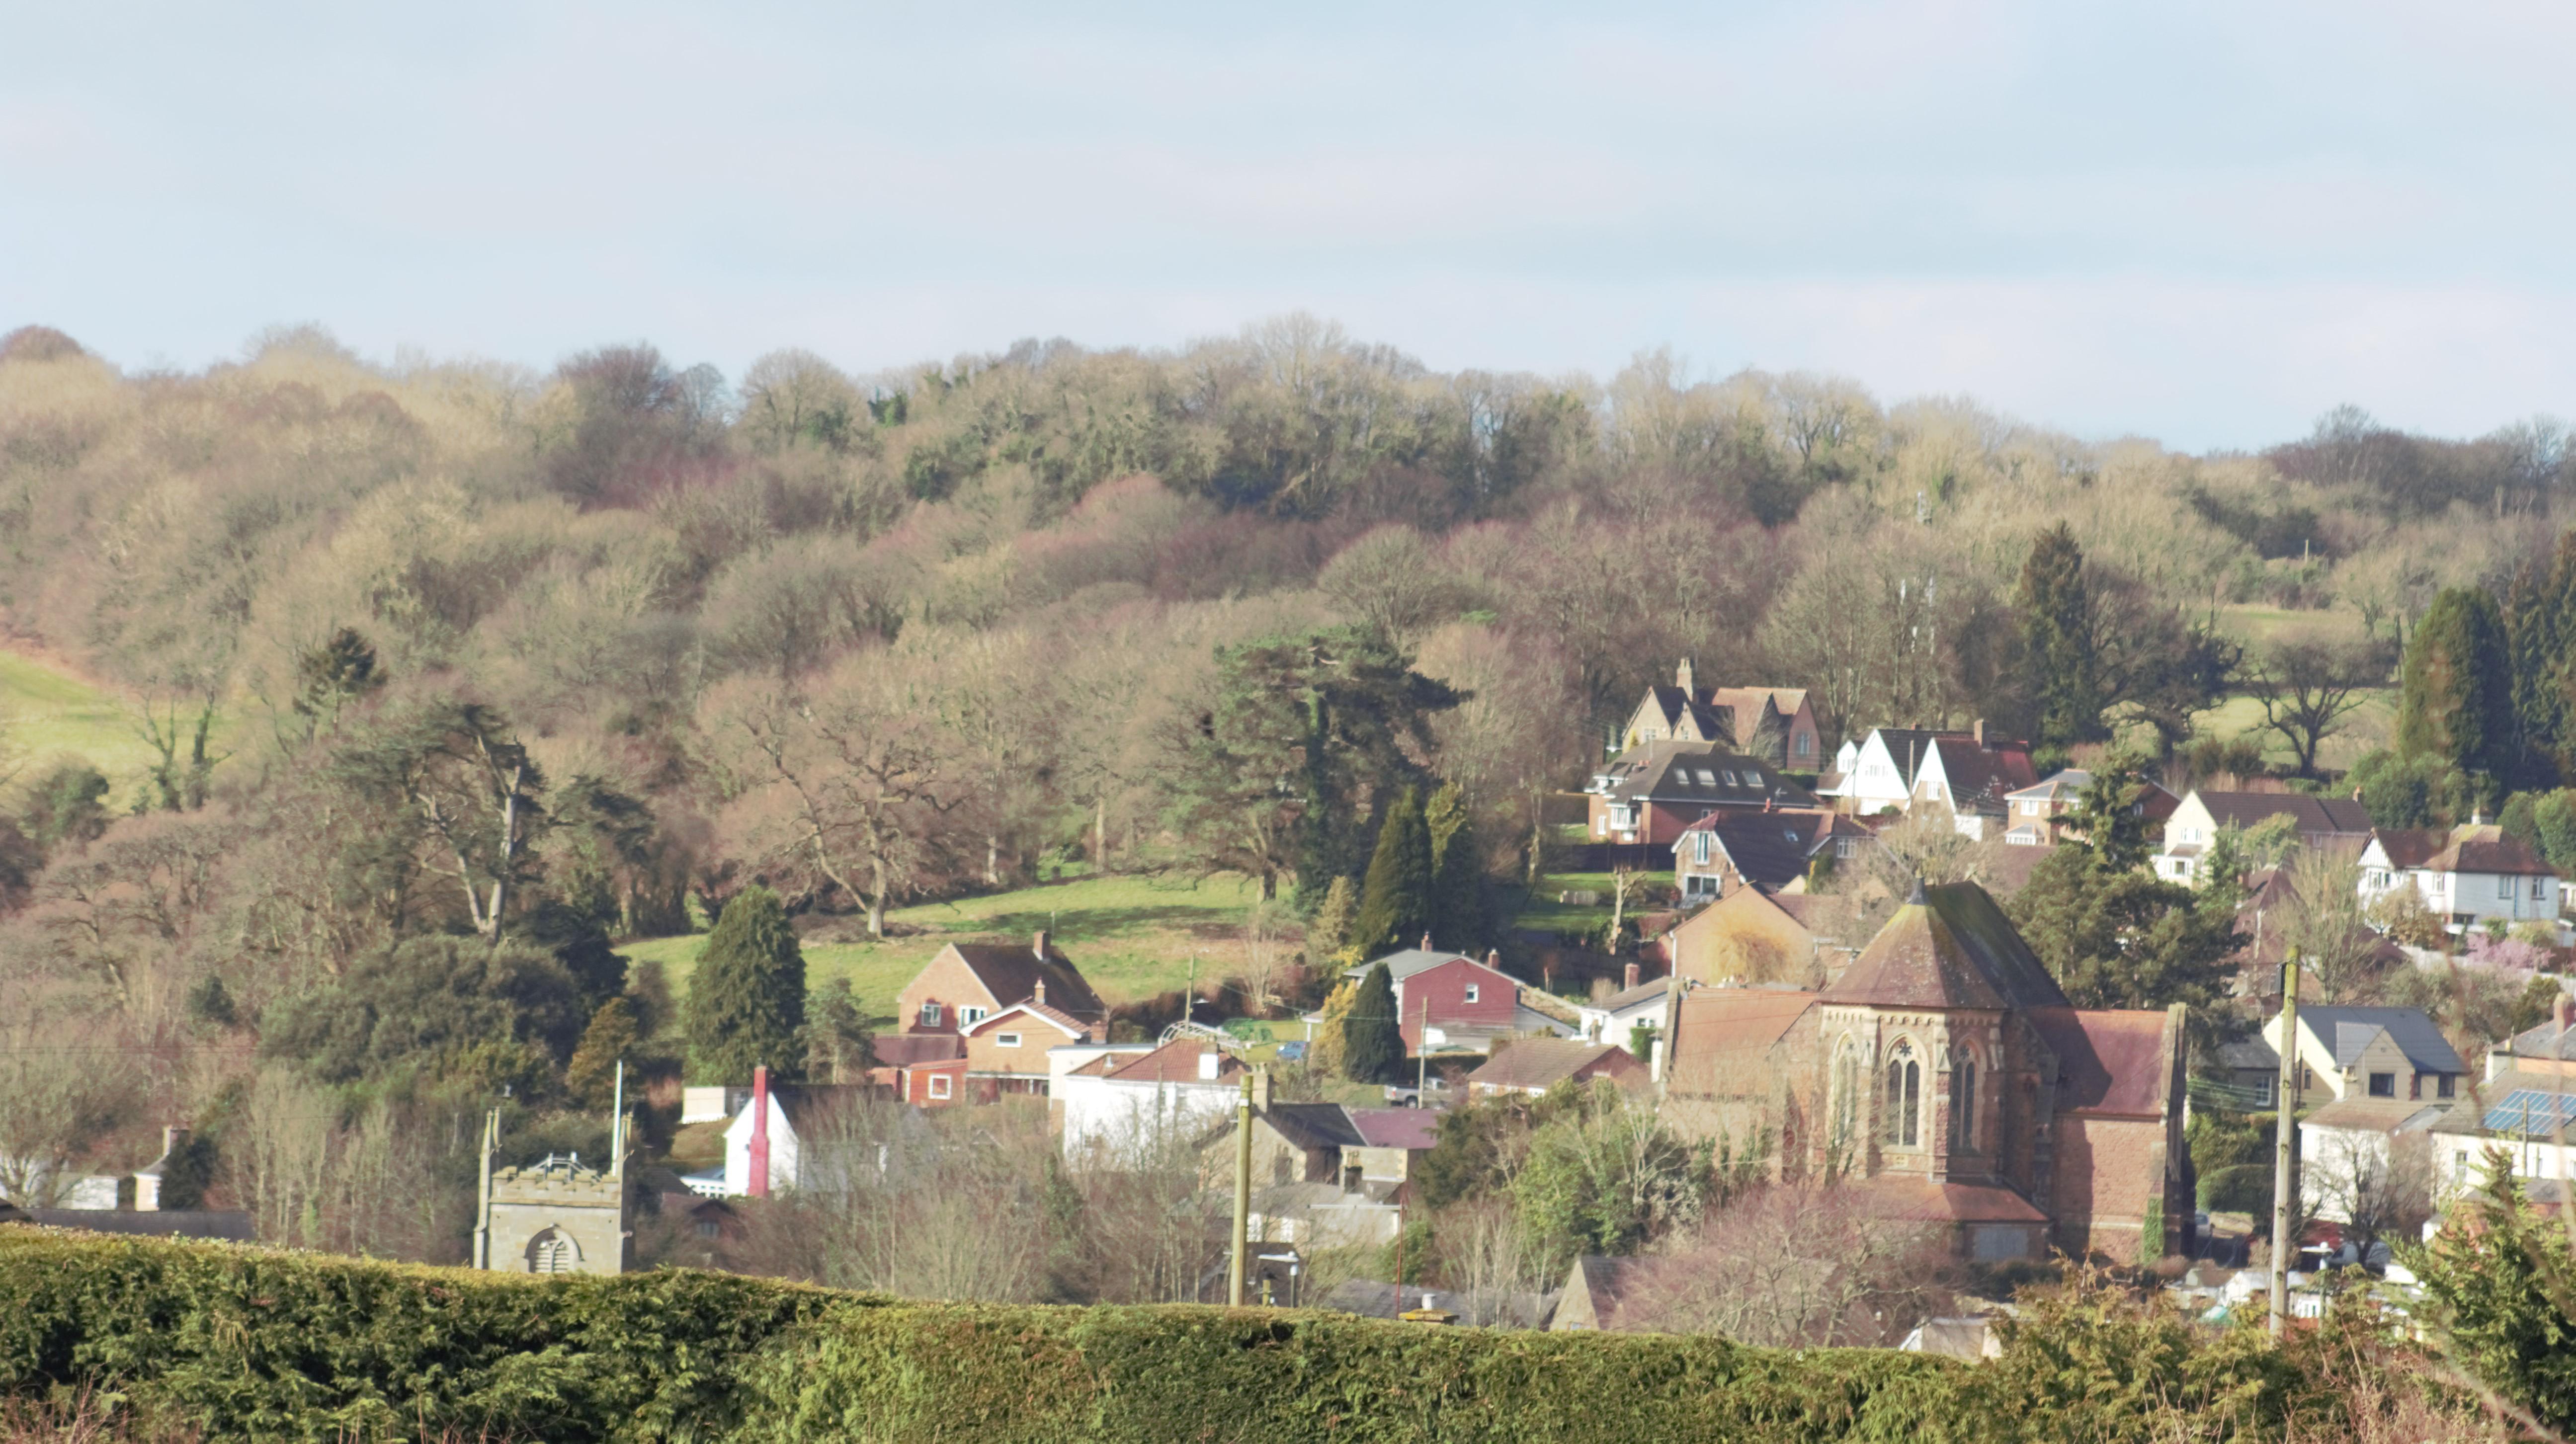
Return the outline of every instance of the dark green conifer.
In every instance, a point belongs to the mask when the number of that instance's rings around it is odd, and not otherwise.
[[[1400,1078],[1407,1048],[1396,1015],[1396,1000],[1388,967],[1382,962],[1371,967],[1363,978],[1344,1026],[1343,1070],[1349,1080],[1364,1083],[1388,1083]]]
[[[1381,821],[1376,847],[1363,882],[1361,904],[1348,940],[1367,958],[1397,947],[1414,946],[1431,925],[1431,898],[1434,868],[1431,841],[1419,794],[1408,786],[1398,794]]]
[[[747,1083],[756,1065],[768,1065],[774,1077],[793,1078],[800,1074],[805,1056],[806,975],[801,948],[775,892],[755,885],[728,902],[690,979],[686,1004],[690,1077],[711,1084]]]
[[[2084,570],[2084,558],[2070,528],[2062,522],[2038,535],[2022,572],[2015,600],[2021,620],[2025,685],[2035,712],[2034,749],[2059,754],[2075,744],[2101,740],[2109,734],[2103,723],[2104,702],[2095,639],[2095,615]]]
[[[2403,671],[2397,734],[2398,751],[2408,757],[2435,757],[2468,774],[2482,774],[2499,782],[2512,776],[2516,730],[2510,651],[2500,611],[2493,597],[2480,587],[2446,589],[2437,596],[2409,640]]]

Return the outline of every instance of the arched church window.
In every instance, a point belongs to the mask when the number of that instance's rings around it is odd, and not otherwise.
[[[1853,1040],[1846,1038],[1837,1053],[1833,1083],[1834,1093],[1834,1145],[1846,1148],[1857,1139],[1863,1084],[1863,1063],[1859,1048]]]
[[[561,1274],[575,1271],[578,1259],[577,1252],[571,1240],[555,1228],[549,1227],[531,1239],[527,1253],[530,1272],[538,1274]]]
[[[1954,1149],[1962,1152],[1974,1150],[1974,1129],[1977,1101],[1977,1066],[1973,1056],[1963,1055],[1954,1067],[1953,1088]]]
[[[1891,1050],[1885,1076],[1885,1106],[1881,1122],[1881,1142],[1889,1145],[1911,1147],[1920,1146],[1919,1116],[1921,1084],[1921,1064],[1909,1042],[1901,1041]]]

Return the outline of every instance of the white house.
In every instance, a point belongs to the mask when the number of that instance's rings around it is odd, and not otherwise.
[[[1866,816],[1888,811],[1910,812],[1916,802],[1936,802],[1951,809],[1961,834],[1979,839],[2004,826],[2007,796],[2037,782],[2026,744],[1987,736],[1982,720],[1965,732],[1904,728],[1876,728],[1859,743],[1846,742],[1837,757],[1835,773],[1819,782],[1818,796],[1832,798],[1843,813]]]
[[[773,1193],[802,1186],[820,1186],[824,1181],[822,1172],[811,1166],[819,1141],[829,1136],[833,1112],[858,1106],[865,1092],[858,1086],[771,1084],[768,1089],[768,1191]],[[724,1195],[743,1196],[751,1192],[752,1171],[750,1153],[756,1116],[755,1104],[748,1097],[725,1129]]]
[[[1202,1039],[1182,1038],[1143,1053],[1104,1051],[1053,1078],[1052,1099],[1061,1109],[1062,1146],[1068,1160],[1118,1153],[1168,1141],[1192,1145],[1202,1132],[1217,1125],[1236,1108],[1248,1069],[1240,1060]]]
[[[2443,915],[2450,932],[2462,932],[2490,920],[2556,922],[2561,913],[2557,872],[2526,845],[2502,832],[2499,826],[2475,821],[2454,829],[2376,829],[2360,855],[2362,896],[2374,901],[2402,887],[2412,886],[2433,912]]]
[[[1635,985],[1597,1001],[1578,1005],[1583,1039],[1627,1045],[1636,1025],[1661,1028],[1672,978],[1666,977]]]
[[[2249,829],[2279,815],[2291,815],[2300,843],[2310,847],[2344,847],[2358,852],[2369,839],[2372,823],[2359,801],[2294,793],[2224,792],[2193,790],[2166,819],[2161,847],[2152,862],[2160,878],[2198,886],[2201,862],[2223,828]]]
[[[2299,1179],[2304,1210],[2335,1223],[2351,1223],[2356,1209],[2370,1211],[2393,1196],[2419,1189],[2429,1196],[2435,1183],[2427,1137],[2454,1105],[2443,1101],[2348,1097],[2313,1110],[2299,1120]]]

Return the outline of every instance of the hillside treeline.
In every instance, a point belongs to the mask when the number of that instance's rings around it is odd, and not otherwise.
[[[1030,879],[1067,864],[1221,866],[1256,873],[1312,907],[1314,857],[1357,867],[1397,787],[1453,786],[1494,875],[1527,866],[1545,792],[1576,784],[1644,687],[1689,655],[1701,679],[1810,687],[1826,731],[1981,717],[2063,749],[2138,723],[2161,750],[2179,748],[2245,663],[2216,609],[2263,602],[2394,638],[2448,585],[2503,586],[2555,540],[2570,474],[2562,436],[2538,422],[2465,443],[2406,436],[2349,411],[2267,454],[2190,458],[2141,439],[2091,445],[1948,398],[1888,405],[1836,378],[1751,372],[1703,381],[1657,353],[1606,379],[1436,371],[1296,316],[1168,353],[1089,351],[1058,341],[866,378],[784,350],[731,379],[630,344],[581,353],[544,375],[485,363],[368,364],[312,329],[277,332],[202,373],[124,372],[41,327],[0,340],[0,617],[14,643],[69,659],[120,697],[156,763],[131,777],[16,748],[0,821],[0,1100],[25,1160],[150,1114],[259,1120],[227,1155],[281,1239],[434,1255],[456,1221],[383,1207],[334,1237],[335,1198],[453,1197],[404,1184],[405,1170],[454,1169],[484,1097],[566,1102],[566,1062],[607,1001],[624,995],[646,1034],[673,1006],[612,953],[614,939],[679,930],[756,881],[805,910],[882,914],[890,901]],[[1321,750],[1290,699],[1349,696]],[[1349,816],[1325,838],[1299,810],[1320,798]]]

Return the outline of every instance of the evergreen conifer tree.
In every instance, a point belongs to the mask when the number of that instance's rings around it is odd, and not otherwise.
[[[2437,596],[2410,638],[2404,665],[2397,732],[2398,750],[2407,757],[2436,757],[2465,773],[2484,774],[2498,785],[2512,779],[2516,728],[2510,650],[2499,607],[2483,588],[2449,588]]]
[[[617,1061],[633,1050],[638,1034],[636,1009],[624,995],[613,997],[598,1008],[568,1063],[565,1080],[567,1091],[586,1108],[610,1106],[614,1098]]]
[[[1361,981],[1343,1023],[1342,1065],[1345,1078],[1362,1083],[1387,1083],[1399,1079],[1407,1050],[1396,1015],[1396,1000],[1388,967],[1382,961],[1371,968]]]
[[[1305,931],[1306,950],[1310,966],[1322,967],[1345,951],[1356,916],[1359,901],[1357,887],[1347,875],[1333,878],[1320,906]]]
[[[1434,875],[1431,899],[1431,933],[1437,947],[1473,955],[1485,945],[1487,929],[1484,905],[1483,857],[1461,793],[1455,784],[1446,784],[1435,792],[1426,811],[1426,825],[1430,833],[1434,859]]]
[[[2106,738],[2100,668],[2095,646],[2095,614],[2084,570],[2084,558],[2070,528],[2063,521],[2037,536],[2020,578],[2015,601],[2020,614],[2026,687],[2035,711],[2034,748],[2059,753],[2076,744]]]
[[[1367,958],[1394,948],[1413,945],[1432,923],[1430,901],[1434,869],[1431,842],[1418,792],[1409,787],[1401,791],[1385,813],[1361,893],[1361,902],[1349,940]]]
[[[716,1085],[748,1082],[756,1065],[767,1065],[775,1078],[791,1079],[799,1075],[806,1055],[804,1040],[806,977],[801,948],[775,892],[755,885],[728,902],[691,977],[686,1004],[690,1076]]]

